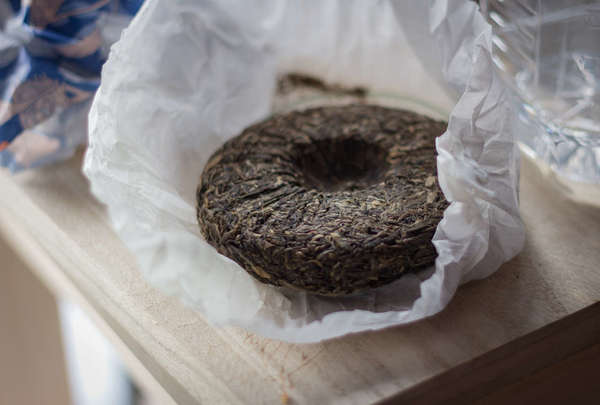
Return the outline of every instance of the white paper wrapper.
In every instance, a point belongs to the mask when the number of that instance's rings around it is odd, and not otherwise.
[[[138,259],[141,270],[150,282],[202,312],[209,320],[219,324],[241,326],[264,336],[294,342],[313,342],[355,332],[398,325],[433,315],[444,308],[462,282],[488,276],[523,247],[524,231],[518,212],[518,155],[509,125],[510,115],[502,85],[493,71],[490,53],[490,29],[471,1],[401,2],[327,1],[245,1],[149,0],[112,51],[90,114],[90,142],[84,169],[91,182],[93,193],[107,205],[116,231]],[[221,143],[270,113],[277,73],[289,71],[313,74],[329,82],[369,87],[377,99],[392,99],[395,105],[446,118],[450,115],[448,131],[437,140],[440,185],[451,204],[433,239],[440,256],[431,270],[405,276],[395,283],[361,295],[344,298],[325,298],[282,290],[256,282],[234,262],[218,254],[200,235],[195,216],[195,190],[205,161]],[[457,104],[452,94],[462,94]]]

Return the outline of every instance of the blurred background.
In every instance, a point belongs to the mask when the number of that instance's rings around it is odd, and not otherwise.
[[[110,48],[141,6],[144,0],[0,0],[0,164],[14,173],[70,157],[77,147],[86,142],[88,109],[100,81],[100,73]],[[0,405],[25,404],[152,404],[151,399],[132,380],[123,366],[115,349],[81,308],[69,301],[56,302],[53,296],[0,238]]]
[[[143,0],[0,0],[0,164],[14,172],[39,166],[70,157],[78,146],[85,143],[87,138],[87,116],[93,96],[100,83],[100,73],[112,44],[118,40],[122,32],[142,5]]]
[[[134,381],[123,365],[116,349],[84,311],[71,301],[55,301],[55,297],[40,281],[2,239],[0,235],[0,330],[0,405],[36,404],[61,405],[67,404],[88,405],[151,405],[159,403],[152,396],[149,390]]]

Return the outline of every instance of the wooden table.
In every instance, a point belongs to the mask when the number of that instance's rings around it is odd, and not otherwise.
[[[317,344],[300,345],[268,340],[236,328],[214,328],[202,316],[150,287],[137,270],[133,258],[109,226],[105,209],[91,197],[85,178],[80,173],[81,153],[66,163],[12,176],[0,171],[0,233],[35,273],[56,295],[68,297],[83,306],[120,350],[135,379],[151,389],[161,403],[306,404],[361,404],[392,400],[431,404],[441,400],[458,403],[479,400],[489,404],[525,390],[522,381],[540,381],[549,366],[572,376],[571,366],[582,363],[576,359],[598,357],[587,365],[598,371],[600,332],[600,210],[572,203],[559,194],[530,161],[524,159],[521,182],[521,209],[527,229],[527,242],[523,252],[488,279],[463,285],[446,310],[433,318],[406,326],[349,336]]]

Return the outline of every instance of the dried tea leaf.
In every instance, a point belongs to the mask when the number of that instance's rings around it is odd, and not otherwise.
[[[237,262],[252,275],[265,283],[291,287],[322,295],[344,295],[392,282],[408,271],[413,271],[432,265],[437,257],[431,240],[447,203],[437,183],[434,140],[445,131],[446,124],[413,112],[370,105],[359,104],[339,107],[322,107],[278,115],[250,127],[218,149],[205,166],[197,192],[198,220],[202,234],[219,252]]]

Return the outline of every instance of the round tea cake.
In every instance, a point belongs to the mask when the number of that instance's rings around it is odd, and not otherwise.
[[[206,164],[197,191],[197,216],[202,234],[219,252],[235,261],[253,276],[266,283],[294,288],[321,295],[346,295],[394,281],[405,273],[433,265],[437,254],[431,240],[448,204],[439,188],[436,175],[435,138],[443,133],[447,124],[413,112],[370,105],[345,106],[316,108],[275,116],[248,128],[217,150]]]

